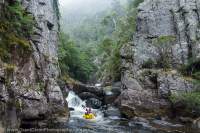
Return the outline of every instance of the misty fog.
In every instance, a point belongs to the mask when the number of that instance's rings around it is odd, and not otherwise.
[[[112,0],[60,0],[61,12],[63,15],[67,14],[71,15],[82,14],[82,15],[93,14],[99,11],[101,11],[109,7]]]
[[[92,17],[96,14],[100,12],[108,10],[111,6],[112,2],[116,0],[59,0],[60,5],[61,21],[61,26],[65,29],[63,30],[67,31],[77,24],[84,20],[85,18]],[[122,3],[124,3],[127,1],[125,0],[118,0]]]

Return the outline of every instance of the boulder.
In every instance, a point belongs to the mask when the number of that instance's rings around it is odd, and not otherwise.
[[[158,91],[159,97],[164,98],[168,98],[171,94],[175,94],[187,92],[192,92],[194,90],[194,86],[192,82],[191,81],[187,81],[185,77],[185,80],[184,77],[177,73],[177,71],[173,70],[172,71],[164,72],[159,73],[158,76],[157,83],[158,81],[158,87],[159,85]]]
[[[103,92],[102,88],[97,87],[95,86],[91,86],[81,83],[74,83],[72,88],[75,93],[79,95],[80,93],[87,92],[91,93],[99,97],[103,97],[104,96],[104,92]]]
[[[41,93],[29,90],[29,91],[25,93],[22,97],[24,98],[18,101],[18,109],[19,107],[21,111],[20,116],[20,118],[23,120],[32,120],[43,119],[47,118],[48,114],[48,113],[50,109],[48,106],[47,100],[45,96]]]
[[[74,111],[76,109],[72,108],[69,108],[69,111]]]
[[[88,100],[87,98],[86,105],[88,107],[90,107],[94,109],[98,109],[101,108],[102,104],[103,103],[99,100],[94,98],[89,98]]]
[[[31,120],[40,119],[39,114],[39,110],[35,109],[27,108],[29,109],[24,109],[22,113],[21,114],[21,118],[25,120]]]
[[[151,90],[147,90],[143,89],[139,90],[129,89],[125,89],[127,90],[122,91],[121,95],[118,98],[118,104],[120,107],[121,112],[127,116],[127,118],[132,118],[135,116],[152,116],[152,117],[156,115],[157,114],[161,114],[167,111],[170,107],[170,103],[163,99],[158,99]],[[139,89],[142,87],[138,87]]]
[[[123,115],[127,118],[132,118],[136,116],[136,108],[126,105],[121,104],[123,105],[120,106],[120,110]]]
[[[89,92],[83,92],[79,94],[79,97],[83,100],[85,100],[91,98],[95,98],[101,100],[103,98],[100,98],[94,94]]]
[[[120,83],[116,83],[111,86],[104,87],[103,89],[105,94],[104,99],[104,103],[107,104],[114,104],[114,102],[118,97],[121,93],[121,83],[119,82]]]

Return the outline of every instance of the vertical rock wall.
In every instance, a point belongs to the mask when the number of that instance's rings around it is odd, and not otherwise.
[[[138,6],[137,27],[134,37],[134,41],[130,43],[123,46],[121,50],[122,66],[122,86],[124,90],[119,98],[121,107],[128,107],[133,113],[133,115],[138,114],[141,110],[139,109],[146,110],[152,112],[163,112],[159,110],[165,109],[170,107],[170,104],[168,103],[168,99],[171,94],[175,93],[192,91],[194,88],[193,84],[180,74],[177,70],[179,68],[184,64],[187,64],[190,58],[199,58],[200,54],[200,43],[199,39],[200,33],[200,18],[200,0],[146,0]],[[170,48],[170,54],[171,62],[172,69],[167,72],[165,72],[160,68],[152,66],[149,68],[144,68],[146,62],[150,61],[156,63],[160,57],[158,52],[153,44],[153,40],[162,36],[176,36],[176,41]]]
[[[0,86],[0,110],[1,116],[7,120],[3,122],[4,125],[10,127],[31,126],[32,123],[27,123],[27,121],[44,120],[48,120],[54,117],[56,114],[68,117],[68,109],[61,90],[57,83],[57,79],[60,72],[58,62],[58,58],[57,54],[58,44],[59,20],[57,4],[57,0],[21,0],[22,5],[27,12],[33,15],[36,22],[36,25],[34,29],[34,33],[30,40],[33,51],[30,55],[24,58],[16,55],[12,58],[14,64],[16,64],[16,69],[9,78],[9,87],[5,81],[7,79],[6,72],[1,61],[0,74],[1,79]],[[37,124],[32,126],[38,126]]]

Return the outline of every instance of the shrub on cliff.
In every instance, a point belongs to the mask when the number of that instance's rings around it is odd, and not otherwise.
[[[191,92],[175,94],[171,95],[170,99],[173,104],[176,105],[179,103],[180,106],[180,102],[185,108],[182,108],[182,111],[185,111],[187,113],[191,113],[191,114],[193,113],[197,115],[200,115],[200,92],[198,91],[194,91],[196,92]]]
[[[0,49],[1,53],[0,54],[0,58],[5,62],[9,63],[11,59],[11,56],[13,56],[13,51],[15,51],[21,56],[23,56],[31,52],[31,48],[30,46],[29,39],[33,32],[33,28],[34,24],[33,16],[27,13],[19,1],[14,1],[10,2],[10,1],[4,5],[0,14],[1,21],[0,22]]]
[[[177,39],[173,36],[161,36],[153,40],[153,43],[155,47],[156,51],[159,55],[159,58],[157,62],[158,66],[159,66],[165,70],[171,68],[171,57],[172,53],[171,52],[172,46],[174,42]]]
[[[197,78],[200,78],[200,77],[196,77],[199,75],[200,69],[200,58],[194,59],[196,58],[191,58],[186,65],[183,65],[181,69],[182,73],[186,75],[193,76]]]

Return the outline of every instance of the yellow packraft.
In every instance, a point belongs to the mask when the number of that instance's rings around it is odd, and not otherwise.
[[[89,114],[85,114],[84,113],[83,118],[88,119],[94,119],[95,117],[95,115],[91,113]]]

